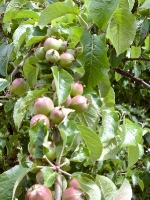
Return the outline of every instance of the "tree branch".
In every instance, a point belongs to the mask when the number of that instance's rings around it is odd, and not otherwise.
[[[16,75],[16,74],[23,66],[26,59],[32,55],[32,49],[30,49],[30,51],[24,56],[22,60],[19,64],[13,71],[11,74],[12,78]]]
[[[138,60],[146,61],[150,61],[150,58],[143,58],[139,57],[141,58],[124,58],[121,60],[126,62],[127,61],[132,61],[136,60],[140,61]]]
[[[132,74],[123,70],[119,68],[113,68],[113,70],[122,75],[128,77],[133,80],[141,84],[145,87],[149,89],[150,89],[150,85],[147,83],[142,79],[136,77]]]

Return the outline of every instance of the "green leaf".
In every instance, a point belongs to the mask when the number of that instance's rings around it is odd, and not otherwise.
[[[117,189],[115,185],[109,178],[104,176],[96,175],[96,183],[99,187],[103,196],[105,200],[109,200],[112,199],[112,198],[117,191]]]
[[[131,58],[136,58],[140,57],[141,53],[141,47],[132,46],[131,49]]]
[[[121,145],[120,136],[117,137],[112,139],[105,143],[103,143],[103,149],[102,154],[99,160],[102,161],[107,160],[114,157],[119,151],[121,149],[120,147]]]
[[[71,145],[72,142],[74,138],[79,132],[79,131],[76,124],[73,120],[65,120],[63,124],[62,122],[58,127],[59,130],[62,138],[63,138],[64,144],[65,142],[68,146]]]
[[[38,72],[39,72],[39,68],[36,64],[38,63],[38,61],[35,57],[31,56],[28,58],[27,58],[23,66],[24,77],[26,78],[28,83],[31,88],[36,84],[37,80]]]
[[[56,176],[56,172],[55,172],[49,167],[43,167],[41,170],[44,177],[44,186],[49,187],[51,187],[54,183]]]
[[[4,23],[10,20],[20,18],[33,18],[38,19],[39,17],[39,15],[35,12],[28,10],[16,10],[13,9],[9,10],[9,11],[5,13],[3,20],[3,24]]]
[[[29,146],[29,148],[31,151],[34,158],[43,158],[43,145],[44,139],[47,133],[47,128],[44,124],[44,120],[40,120],[38,123],[31,128],[30,127],[29,134],[30,141]]]
[[[96,130],[98,124],[99,118],[99,117],[98,113],[93,104],[90,104],[87,110],[80,114],[74,113],[72,113],[70,117],[72,120],[73,118],[75,122],[78,123],[82,124],[90,128],[94,131]]]
[[[63,2],[58,2],[51,4],[44,9],[40,16],[39,20],[39,24],[40,28],[42,28],[48,24],[53,20],[66,14],[74,14],[78,15],[79,14],[79,10],[76,4],[74,4],[71,0],[67,0]]]
[[[13,41],[17,54],[22,44],[25,39],[26,35],[26,30],[28,27],[32,27],[32,25],[28,24],[27,25],[23,25],[18,27],[15,31],[13,35]]]
[[[146,9],[150,8],[150,1],[149,0],[145,0],[145,1],[140,8],[145,8]]]
[[[90,154],[90,158],[93,163],[95,163],[97,159],[98,160],[100,158],[102,151],[102,149],[103,147],[99,137],[94,131],[85,126],[81,125],[77,125],[78,128],[80,132],[81,137],[82,137],[86,144],[88,149],[89,149]]]
[[[59,105],[63,104],[69,95],[71,91],[71,86],[73,83],[73,79],[71,75],[66,71],[63,69],[59,69],[59,68],[55,66],[51,68],[53,73],[54,81],[55,81],[56,89],[58,100],[58,105]]]
[[[114,197],[113,200],[121,200],[119,199],[123,200],[127,200],[132,199],[132,189],[130,184],[128,180],[126,178],[123,183]]]
[[[0,79],[0,92],[4,90],[10,83],[8,80],[1,78]]]
[[[101,97],[105,97],[108,93],[111,87],[110,81],[107,73],[106,75],[104,75],[102,79],[98,85],[98,87],[100,91]]]
[[[6,11],[7,11],[13,8],[17,10],[18,10],[23,7],[23,6],[26,2],[28,0],[11,0],[7,6]]]
[[[79,41],[83,33],[83,29],[79,27],[75,26],[73,28],[72,26],[69,30],[69,34],[70,32],[69,36],[71,41],[69,44],[68,48],[74,48]]]
[[[109,38],[116,50],[117,54],[118,55],[124,52],[132,43],[134,39],[136,32],[136,19],[134,15],[129,11],[125,9],[121,8],[120,8],[115,11],[111,20],[109,23],[107,31],[107,37]]]
[[[119,7],[122,8],[126,9],[130,11],[132,10],[135,2],[135,0],[120,0],[120,2]]]
[[[0,191],[0,199],[3,200],[8,200],[12,199],[13,193],[13,189],[15,184],[17,184],[18,180],[21,180],[19,179],[24,177],[27,173],[29,169],[30,168],[26,168],[20,165],[16,165],[16,166],[5,172],[0,175],[0,186],[1,184]]]
[[[123,147],[132,146],[134,145],[135,146],[139,143],[142,137],[142,128],[140,127],[141,126],[132,122],[128,119],[126,119],[124,120],[123,129],[123,143],[122,145]]]
[[[13,48],[13,43],[9,44],[3,43],[0,47],[0,73],[2,76],[6,76],[7,74],[7,67],[9,58]]]
[[[78,58],[85,70],[85,73],[82,79],[82,80],[86,85],[90,87],[95,86],[101,81],[104,76],[108,71],[109,67],[109,65],[107,57],[107,49],[106,45],[105,36],[104,34],[98,35],[100,36],[95,35],[91,35],[89,32],[85,31],[81,38],[81,42],[83,46],[83,51],[78,57]]]
[[[36,99],[48,91],[45,89],[41,90],[27,91],[29,92],[25,95],[27,96],[24,96],[17,100],[17,101],[14,107],[13,117],[16,128],[19,129],[21,125],[23,119],[26,113],[31,105]]]
[[[87,199],[86,197],[86,199],[91,200],[100,200],[101,198],[101,193],[99,188],[94,181],[89,178],[86,174],[82,173],[73,173],[72,176],[78,181],[81,188],[86,194]]]
[[[119,3],[119,0],[101,0],[99,1],[95,0],[91,0],[89,6],[89,11],[94,22],[98,27],[100,29],[105,29],[107,26],[107,24],[113,13],[117,7]]]
[[[39,27],[28,27],[26,30],[26,46],[29,46],[40,42],[44,40],[45,39],[46,31],[44,30],[39,29]]]
[[[113,88],[111,87],[108,93],[104,98],[104,103],[105,107],[111,108],[112,107],[115,105],[115,93]]]
[[[101,135],[101,139],[103,142],[107,142],[108,141],[116,136],[118,129],[118,116],[117,112],[109,110],[110,109],[104,109],[106,110],[102,110],[102,126]]]
[[[128,167],[130,168],[131,167],[138,161],[139,157],[139,149],[138,145],[134,146],[129,146],[128,149]]]

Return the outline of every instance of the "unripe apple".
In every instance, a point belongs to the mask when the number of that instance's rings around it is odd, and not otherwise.
[[[46,54],[46,60],[49,62],[53,63],[57,63],[58,62],[60,58],[59,54],[56,50],[52,49],[51,49],[47,51]]]
[[[66,157],[62,157],[61,162],[61,164],[66,163],[60,168],[65,171],[69,171],[70,169],[70,160]]]
[[[46,141],[48,142],[44,143],[43,147],[44,145],[44,153],[47,158],[51,161],[53,161],[56,157],[56,147],[54,143],[50,141]]]
[[[45,55],[46,53],[44,49],[44,47],[40,47],[36,49],[34,53],[35,57],[39,60],[44,60],[45,59]]]
[[[74,97],[73,97],[71,101],[70,108],[74,109],[77,113],[81,113],[85,111],[85,109],[86,111],[89,105],[88,101],[84,96],[78,95]]]
[[[83,93],[83,85],[82,84],[78,82],[74,82],[71,87],[71,96],[73,96],[73,97],[78,95],[82,95]]]
[[[52,194],[50,190],[45,186],[40,184],[36,184],[34,185],[27,190],[25,199],[28,200],[52,200]]]
[[[67,188],[63,193],[62,196],[62,200],[82,200],[83,198],[82,199],[83,192],[81,190],[77,190],[72,187]]]
[[[58,50],[59,50],[60,47],[62,43],[62,40],[58,40],[54,38],[50,37],[46,39],[44,43],[44,47],[45,51],[47,51],[51,49]]]
[[[65,52],[67,49],[68,42],[67,41],[63,41],[65,42],[62,42],[61,47],[60,45],[59,52],[61,53]]]
[[[70,67],[73,63],[75,60],[74,56],[71,54],[67,52],[66,52],[60,55],[60,57],[59,64],[63,67]]]
[[[15,79],[14,79],[10,87],[10,88],[12,92],[20,97],[24,94],[25,94],[25,93],[28,89],[28,85],[26,81],[22,78],[17,78]]]
[[[33,116],[30,121],[30,125],[31,127],[35,125],[36,125],[37,122],[41,120],[44,120],[44,125],[45,125],[49,128],[50,127],[50,123],[49,120],[45,115],[41,114],[36,114],[38,115]]]
[[[69,186],[74,188],[77,189],[81,189],[81,188],[78,182],[75,178],[72,178],[69,183]]]
[[[65,117],[65,115],[64,108],[59,106],[57,107],[53,107],[55,108],[51,111],[50,115],[50,119],[53,120],[51,121],[57,124],[59,124]]]
[[[71,103],[71,96],[69,94],[66,100],[62,105],[65,107],[69,107]]]
[[[54,107],[54,104],[52,100],[48,97],[44,97],[46,96],[39,98],[35,100],[33,107],[34,113],[37,114],[49,115],[51,111]]]

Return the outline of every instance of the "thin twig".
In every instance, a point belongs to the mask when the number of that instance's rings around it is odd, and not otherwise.
[[[47,160],[46,161],[50,164],[51,167],[55,167],[55,165],[50,161],[48,159],[45,154],[43,157],[43,158]]]
[[[57,161],[57,164],[60,165],[61,160],[64,150],[64,144],[62,148],[62,149]]]
[[[139,57],[141,58],[123,58],[122,61],[132,61],[137,60],[140,61],[138,60],[145,61],[150,61],[150,58],[143,58]]]
[[[55,182],[55,193],[54,200],[61,200],[62,192],[62,179],[60,174],[56,177]]]
[[[32,49],[30,49],[30,51],[24,56],[22,60],[19,64],[13,71],[11,74],[12,78],[16,75],[16,74],[23,66],[26,59],[32,55]]]
[[[69,173],[60,169],[59,168],[59,172],[60,172],[70,177],[71,177],[73,176]]]
[[[87,23],[81,16],[82,15],[78,15],[78,16],[85,25],[87,29],[87,31],[89,27]]]
[[[113,68],[113,70],[122,75],[128,77],[133,80],[141,84],[145,87],[149,89],[150,89],[150,85],[147,83],[142,79],[136,77],[132,74],[123,70],[124,69],[117,68]]]

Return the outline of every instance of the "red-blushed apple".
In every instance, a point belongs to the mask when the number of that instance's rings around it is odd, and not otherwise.
[[[50,119],[51,119],[53,123],[59,124],[65,117],[66,115],[64,111],[64,108],[60,106],[56,106],[58,107],[53,107],[55,108],[51,111],[50,115]]]
[[[73,97],[78,95],[82,95],[83,93],[83,85],[82,84],[78,82],[74,82],[71,87],[71,96],[73,96]]]
[[[19,96],[20,97],[25,94],[25,93],[28,89],[28,85],[26,81],[22,78],[17,78],[15,79],[14,79],[10,87],[12,93],[13,93]]]
[[[75,188],[71,187],[67,188],[63,193],[62,196],[62,200],[82,200],[83,199],[82,194],[83,196],[83,192],[80,190],[76,190]]]
[[[44,120],[44,125],[45,125],[49,128],[50,127],[50,123],[48,118],[46,118],[48,117],[42,114],[38,114],[34,116],[33,116],[30,121],[30,125],[31,127],[35,125],[36,125],[37,122],[41,120]]]
[[[78,95],[74,97],[73,97],[71,101],[71,103],[69,107],[72,109],[74,109],[77,113],[81,113],[88,109],[89,103],[87,98],[83,96],[79,95]]]
[[[58,50],[59,50],[60,47],[62,43],[62,41],[60,40],[55,39],[55,38],[50,37],[46,39],[44,43],[44,47],[45,51],[47,51],[51,49]]]
[[[67,52],[64,53],[60,55],[59,64],[63,67],[70,67],[73,63],[75,60],[74,56],[71,54]]]

